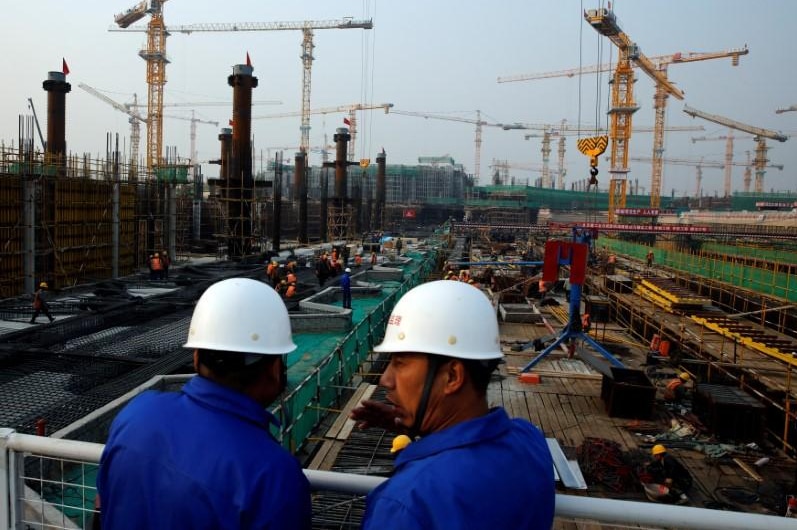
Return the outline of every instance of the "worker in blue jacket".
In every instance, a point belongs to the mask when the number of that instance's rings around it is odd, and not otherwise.
[[[340,283],[341,288],[342,292],[342,304],[343,308],[351,309],[352,305],[351,276],[351,269],[347,267],[344,272],[341,278]]]
[[[442,280],[423,284],[407,292],[397,303],[389,319],[384,340],[374,351],[390,354],[390,362],[379,383],[387,390],[388,404],[371,401],[364,402],[350,414],[360,427],[381,427],[403,433],[399,438],[414,440],[397,454],[394,475],[367,496],[363,526],[366,530],[418,528],[427,529],[550,529],[554,517],[555,493],[552,458],[542,433],[533,424],[521,419],[510,419],[503,408],[489,408],[485,394],[491,375],[502,357],[495,309],[481,291],[463,283]]]
[[[97,485],[101,503],[101,525],[108,529],[180,528],[201,529],[308,529],[312,526],[309,484],[297,460],[280,446],[269,430],[279,422],[266,409],[286,387],[285,355],[294,349],[288,313],[282,299],[266,284],[250,279],[236,278],[220,281],[206,290],[195,307],[185,346],[194,350],[193,359],[197,375],[188,381],[179,392],[148,391],[135,398],[115,417],[100,463]]]

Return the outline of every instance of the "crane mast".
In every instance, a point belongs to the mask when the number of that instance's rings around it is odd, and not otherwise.
[[[784,142],[789,138],[785,135],[775,131],[742,123],[719,115],[704,112],[685,105],[683,111],[693,117],[697,117],[711,122],[754,135],[757,144],[756,151],[756,156],[754,161],[755,169],[755,193],[762,193],[764,180],[765,170],[768,161],[767,156],[766,138]],[[748,190],[750,185],[745,185]]]
[[[654,162],[651,180],[651,208],[658,208],[660,204],[661,178],[661,164],[659,160],[663,155],[664,110],[667,96],[672,95],[679,99],[683,99],[683,93],[668,80],[666,72],[643,54],[639,48],[620,28],[614,13],[608,9],[602,8],[585,11],[584,16],[588,23],[602,35],[607,37],[619,49],[619,58],[613,80],[610,136],[612,140],[609,199],[609,222],[616,221],[615,208],[625,207],[628,166],[628,144],[630,139],[633,113],[637,110],[633,96],[634,73],[631,65],[632,61],[650,77],[656,82],[654,134],[653,154]]]
[[[734,163],[726,158],[725,162],[711,161],[706,161],[702,158],[698,160],[693,159],[675,158],[662,158],[662,162],[669,165],[677,165],[692,166],[696,168],[696,188],[695,197],[699,198],[701,196],[702,180],[702,168],[723,169],[727,172],[731,166],[736,166],[745,167],[749,170],[750,163],[749,158],[747,164],[741,163]],[[649,157],[634,156],[629,158],[632,161],[652,163],[653,159]],[[784,165],[772,164],[764,167],[782,170]],[[701,138],[693,138],[693,141],[699,141]],[[702,139],[710,140],[714,138],[704,138]]]
[[[553,183],[548,169],[551,149],[550,144],[552,136],[559,136],[558,155],[559,161],[557,188],[564,189],[564,179],[566,172],[564,165],[565,141],[565,136],[580,136],[584,130],[590,129],[585,125],[569,125],[564,119],[558,127],[546,124],[535,124],[519,123],[505,124],[501,127],[505,130],[543,130],[543,135],[525,135],[526,140],[537,137],[542,137],[542,156],[543,164],[542,187],[552,187]],[[665,131],[692,131],[697,129],[687,126],[665,127]],[[638,133],[654,132],[656,127],[640,126],[633,129],[633,132]],[[605,132],[600,128],[596,132]]]
[[[716,141],[723,140],[726,142],[725,157],[724,188],[724,197],[730,197],[732,190],[732,173],[733,159],[734,143],[735,137],[733,133],[733,129],[729,129],[728,134],[726,135],[714,137],[693,137],[691,142],[695,143],[698,141]]]
[[[79,87],[93,96],[101,100],[129,116],[129,122],[131,126],[131,166],[130,170],[133,177],[137,168],[140,136],[140,123],[147,124],[147,119],[141,116],[138,111],[137,94],[133,95],[133,104],[122,104],[117,102],[90,86],[83,83],[78,83]]]
[[[278,31],[293,30],[303,31],[302,52],[303,75],[302,88],[302,122],[300,128],[300,149],[306,153],[309,145],[309,116],[313,51],[313,31],[320,29],[373,29],[373,20],[358,20],[348,17],[337,20],[320,20],[273,22],[215,23],[205,23],[164,27],[161,4],[167,0],[150,0],[152,18],[147,29],[148,39],[148,49],[145,55],[139,54],[147,60],[148,70],[147,80],[150,87],[150,94],[148,110],[150,123],[158,124],[158,140],[162,140],[162,129],[161,120],[165,79],[165,39],[167,35],[174,33],[191,34],[201,32]],[[141,18],[125,17],[124,24],[118,20],[123,14],[116,17],[119,28],[113,28],[109,31],[135,32],[143,29],[127,26]],[[148,149],[155,149],[154,143],[150,143],[150,127],[148,131]],[[155,121],[152,120],[153,104],[158,111]],[[157,148],[159,158],[161,146]]]

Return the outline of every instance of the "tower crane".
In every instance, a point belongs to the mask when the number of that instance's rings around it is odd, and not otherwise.
[[[125,104],[119,103],[90,86],[79,82],[78,86],[85,91],[110,105],[116,109],[128,115],[131,128],[130,138],[131,140],[131,168],[135,168],[138,162],[138,157],[140,137],[140,123],[147,123],[147,119],[139,114],[137,102],[137,94],[133,95],[133,104]]]
[[[496,185],[506,184],[509,179],[509,169],[515,169],[524,171],[543,172],[544,170],[543,166],[535,164],[527,164],[511,162],[504,160],[493,159],[493,160],[489,167],[494,168],[493,184]]]
[[[669,81],[665,71],[660,70],[640,49],[620,27],[613,12],[605,8],[587,10],[583,15],[588,23],[600,34],[607,37],[618,48],[619,56],[613,79],[610,135],[612,143],[611,158],[608,221],[615,222],[615,208],[625,206],[628,165],[628,152],[632,126],[632,115],[638,108],[635,103],[633,95],[634,73],[631,65],[632,61],[656,82],[656,110],[653,158],[660,158],[663,154],[664,101],[669,94],[681,100],[685,94]],[[655,166],[660,163],[655,162],[651,185],[651,208],[658,208],[660,204],[661,173],[656,173]]]
[[[196,127],[197,123],[208,124],[217,127],[219,126],[219,122],[210,120],[204,120],[195,117],[195,113],[192,109],[191,113],[191,117],[180,116],[176,115],[164,115],[164,117],[175,119],[183,120],[191,122],[190,131],[190,164],[193,165],[197,163],[196,140]]]
[[[786,141],[789,137],[782,133],[762,128],[749,125],[718,115],[706,113],[685,105],[683,111],[693,117],[698,117],[727,127],[754,135],[757,144],[756,155],[754,162],[755,168],[755,193],[762,193],[766,164],[768,162],[767,155],[766,139],[773,139],[782,142]]]
[[[429,113],[396,110],[392,110],[391,113],[401,115],[451,121],[474,124],[476,126],[474,143],[475,147],[474,172],[474,178],[477,186],[480,178],[480,162],[482,138],[482,127],[486,126],[504,128],[502,124],[483,121],[481,118],[481,111],[476,109],[476,120],[466,118]]]
[[[729,129],[728,134],[714,137],[700,136],[702,137],[692,137],[692,142],[693,144],[699,141],[718,141],[725,140],[726,144],[724,174],[724,197],[729,197],[731,193],[731,184],[733,156],[733,149],[735,136],[732,129]],[[737,137],[740,138],[751,138],[749,137]],[[747,191],[749,191],[749,182]]]
[[[663,164],[676,165],[681,165],[692,166],[696,168],[696,188],[695,197],[699,198],[701,196],[702,182],[702,168],[722,169],[730,166],[749,167],[750,163],[740,163],[712,161],[706,161],[702,159],[697,160],[693,159],[675,158],[662,158]],[[650,157],[643,157],[630,157],[629,160],[640,162],[652,163],[653,159]],[[784,165],[766,165],[765,167],[782,170]],[[727,191],[725,197],[727,197],[731,194]]]
[[[565,136],[581,136],[584,131],[589,129],[587,125],[567,124],[564,119],[559,126],[544,124],[515,123],[502,125],[503,130],[539,130],[543,131],[542,135],[526,134],[525,139],[542,136],[542,156],[543,164],[542,187],[550,188],[552,184],[551,178],[547,168],[551,149],[550,144],[551,136],[556,136],[560,138],[558,149],[559,163],[559,172],[557,185],[558,189],[564,189],[564,178],[566,171],[564,167],[565,143]],[[673,126],[665,128],[666,131],[681,132],[700,130],[690,126]],[[656,127],[641,126],[633,129],[634,132],[643,133],[654,132]],[[606,132],[598,128],[597,134]]]
[[[779,114],[792,111],[797,111],[797,103],[796,105],[792,105],[788,107],[784,108],[780,108],[775,111],[775,113]]]
[[[351,137],[350,144],[350,148],[347,154],[349,161],[354,161],[355,146],[357,131],[357,126],[356,111],[379,109],[384,109],[384,113],[388,114],[393,105],[392,103],[370,104],[365,104],[357,103],[355,104],[313,109],[308,112],[309,115],[337,113],[340,112],[348,112],[348,116]],[[288,112],[257,116],[253,116],[252,119],[269,119],[302,116],[304,111],[297,112]]]
[[[337,20],[318,20],[270,22],[212,23],[204,23],[185,25],[174,25],[164,29],[168,34],[179,33],[187,34],[207,32],[277,31],[301,30],[303,35],[301,59],[303,66],[301,140],[301,150],[307,152],[309,145],[309,120],[312,64],[314,46],[313,41],[314,31],[322,29],[373,29],[373,20],[356,20],[350,17]],[[129,24],[118,29],[112,28],[111,31],[145,31],[140,28],[129,28]],[[150,0],[155,4],[156,0]]]
[[[163,4],[168,0],[143,0],[125,12],[115,16],[115,22],[121,28],[126,28],[149,14],[151,18],[146,29],[147,37],[146,47],[139,52],[139,56],[147,62],[147,82],[148,86],[147,111],[147,167],[150,173],[160,164],[162,158],[163,140],[163,126],[162,122],[163,106],[163,91],[166,80],[165,68],[168,61],[165,51],[167,33],[163,19]]]
[[[666,77],[669,64],[680,64],[725,58],[730,58],[733,66],[738,66],[740,57],[749,53],[748,47],[736,48],[715,52],[680,52],[672,54],[655,56],[648,58],[654,67]],[[613,65],[609,63],[598,64],[576,69],[572,69],[549,72],[502,77],[497,78],[499,83],[525,81],[559,77],[571,77],[582,74],[597,73],[610,71]],[[664,151],[664,142],[663,129],[665,121],[665,112],[668,93],[657,81],[654,97],[655,124],[663,128],[659,131],[654,131],[653,159],[661,157]],[[659,203],[653,204],[654,200],[660,201],[661,176],[662,172],[661,163],[657,161],[652,167],[651,184],[651,207],[658,207]],[[633,63],[631,67],[639,67],[638,63]]]
[[[119,103],[92,87],[83,83],[79,83],[78,86],[85,91],[110,105],[121,112],[125,113],[130,117],[129,122],[131,125],[131,168],[135,167],[137,163],[140,138],[140,122],[149,125],[148,119],[140,115],[139,108],[142,106],[137,103],[137,95],[133,94],[133,103]],[[195,163],[197,159],[195,150],[196,142],[196,123],[202,123],[217,126],[220,124],[215,121],[204,120],[194,117],[194,112],[192,109],[192,117],[188,117],[175,115],[162,115],[163,118],[177,119],[191,122],[191,164]]]

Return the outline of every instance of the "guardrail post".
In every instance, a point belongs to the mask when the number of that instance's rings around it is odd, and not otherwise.
[[[8,440],[16,432],[12,429],[4,428],[0,428],[0,527],[5,528],[13,528],[13,515],[15,511],[14,505],[16,496],[11,493],[16,489],[13,484],[16,479],[16,471],[8,447]]]

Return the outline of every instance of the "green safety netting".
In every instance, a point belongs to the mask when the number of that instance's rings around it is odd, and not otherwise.
[[[341,395],[343,387],[347,386],[375,344],[381,340],[387,319],[397,300],[407,291],[428,277],[434,269],[436,258],[435,252],[413,253],[406,254],[414,260],[404,267],[404,273],[402,282],[382,282],[382,294],[377,297],[358,297],[353,299],[353,328],[347,333],[298,333],[293,337],[298,349],[290,354],[288,376],[290,390],[281,403],[273,407],[273,412],[280,418],[281,428],[273,433],[287,449],[294,451],[301,446]]]
[[[655,262],[678,270],[716,280],[722,281],[739,287],[782,298],[790,301],[797,302],[797,276],[773,270],[759,269],[718,259],[666,249],[654,248]],[[605,245],[618,253],[625,254],[643,260],[651,247],[635,243],[607,238],[603,238],[599,241],[601,246]]]

